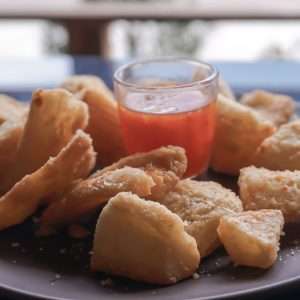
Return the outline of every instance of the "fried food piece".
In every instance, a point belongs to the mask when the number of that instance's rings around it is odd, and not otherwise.
[[[126,152],[121,135],[121,130],[118,112],[117,102],[113,99],[109,98],[103,93],[98,90],[86,90],[83,97],[84,102],[88,105],[91,118],[86,131],[92,136],[95,149],[99,154],[99,162],[102,166],[106,166],[125,156]]]
[[[228,99],[236,100],[236,98],[230,86],[223,78],[219,77],[219,83],[218,81],[219,89],[219,93],[225,97],[230,98]]]
[[[179,182],[180,178],[172,171],[164,170],[151,165],[147,165],[146,167],[142,168],[141,169],[145,171],[147,174],[151,176],[155,184],[151,190],[151,194],[145,198],[156,201],[166,196],[168,192],[172,190],[176,185]]]
[[[280,210],[276,210],[266,209],[267,210],[253,211],[249,211],[234,215],[222,217],[218,229],[219,237],[228,253],[235,264],[239,265],[262,268],[265,269],[270,267],[275,263],[279,249],[279,242],[284,223],[284,219]]]
[[[10,120],[6,121],[0,125],[0,192],[2,189],[2,181],[4,177],[12,166],[16,158],[17,151],[18,147],[20,141],[24,130],[25,118],[20,118],[19,120],[13,121]]]
[[[255,165],[267,168],[273,170],[300,170],[300,122],[299,120],[281,126],[274,134],[264,140],[258,149],[255,158]]]
[[[75,180],[79,177],[82,171],[80,170],[83,157],[86,161],[87,154],[94,158],[95,155],[90,137],[86,134],[79,130],[65,148],[64,147],[57,156],[48,160],[46,164],[32,174],[26,176],[20,181],[14,185],[12,189],[0,198],[0,230],[4,229],[13,225],[19,224],[34,213],[40,204],[42,199],[56,192],[62,191]]]
[[[113,99],[113,95],[109,88],[106,85],[99,77],[92,75],[74,75],[69,77],[62,83],[61,87],[69,91],[74,94],[76,94],[79,98],[83,98],[84,93],[86,89],[99,90],[107,97]]]
[[[235,100],[236,100],[235,96],[229,84],[220,76],[218,78],[218,93],[230,99]],[[193,79],[194,81],[203,80],[206,78],[207,78],[207,71],[205,71],[202,69],[198,69],[194,75],[193,74]]]
[[[52,204],[45,210],[41,219],[42,227],[57,226],[69,223],[107,203],[110,198],[120,192],[125,191],[131,191],[142,197],[146,197],[153,200],[158,200],[164,197],[169,191],[173,189],[179,180],[178,176],[182,176],[186,169],[187,165],[187,161],[184,150],[179,147],[170,146],[160,148],[147,153],[142,153],[136,154],[123,158],[118,162],[95,173],[87,179],[77,184],[63,197],[59,197],[51,200]]]
[[[156,185],[152,188],[151,194],[148,198],[152,200],[158,200],[164,197],[169,191],[173,189],[179,180],[184,174],[187,168],[187,158],[185,154],[185,150],[183,148],[175,146],[170,146],[166,147],[161,147],[148,152],[134,154],[121,159],[117,162],[99,171],[92,175],[94,177],[100,176],[108,171],[110,171],[127,166],[144,169],[153,179]]]
[[[84,180],[75,185],[73,189],[62,198],[52,203],[44,212],[41,218],[41,226],[57,226],[67,224],[93,211],[107,203],[110,198],[121,192],[130,191],[140,196],[146,196],[151,193],[151,189],[155,184],[151,176],[148,175],[143,171],[139,169],[128,167],[123,167],[125,168],[110,171],[100,176]]]
[[[28,104],[23,102],[18,101],[15,99],[6,95],[2,94],[0,94],[0,125],[6,121],[11,120],[9,121],[14,121],[18,119],[24,115],[24,113],[26,113],[28,109]]]
[[[266,119],[271,121],[274,125],[278,127],[288,122],[295,111],[295,101],[290,97],[286,95],[272,93],[262,90],[256,90],[249,93],[244,94],[241,98],[240,102],[243,104],[248,106],[256,110],[260,115]]]
[[[217,226],[218,228],[220,218],[225,215],[230,215],[234,213],[242,211],[242,204],[239,198],[231,190],[227,189],[215,182],[194,181],[194,180],[187,179],[179,182],[173,191],[172,191],[164,198],[159,201],[160,203],[164,205],[183,220],[185,224],[185,230],[196,239],[196,240],[201,257],[207,256],[220,245],[217,234]]]
[[[99,271],[127,277],[131,279],[154,284],[173,284],[192,275],[198,267],[200,258],[195,239],[184,231],[184,225],[181,219],[176,215],[171,212],[165,207],[157,203],[150,201],[146,201],[131,193],[120,193],[109,201],[102,211],[99,217],[94,238],[93,254],[91,260],[91,267],[93,271]]]
[[[129,166],[135,168],[154,168],[167,171],[171,171],[180,178],[183,176],[186,171],[187,167],[187,158],[184,149],[180,147],[176,146],[169,146],[165,147],[161,147],[148,152],[138,153],[125,157],[121,159],[117,162],[109,166],[98,171],[91,176],[95,177],[101,175],[108,171],[116,170],[125,166]]]
[[[34,93],[27,122],[26,123],[23,135],[17,152],[15,164],[7,175],[6,183],[4,183],[5,191],[9,190],[14,184],[24,176],[33,172],[39,168],[52,156],[56,156],[65,145],[71,140],[77,129],[85,129],[88,123],[88,109],[86,104],[74,98],[72,94],[62,89],[54,89],[52,90],[39,90]]]
[[[245,210],[274,209],[278,209],[282,211],[286,222],[300,222],[300,171],[273,171],[262,168],[257,168],[252,166],[243,169],[242,168],[238,182],[240,190],[240,196]]]
[[[70,185],[66,186],[66,189],[58,191],[43,199],[43,204],[49,204],[62,198],[65,194],[70,192],[80,181],[88,177],[88,176],[95,167],[97,154],[94,152],[92,156],[91,153],[87,152],[86,154],[82,156],[80,163],[78,167],[77,174],[78,180],[74,180]]]
[[[254,154],[261,142],[275,131],[274,125],[269,121],[264,120],[253,110],[237,102],[231,100],[219,95],[217,103],[217,119],[215,145],[212,156],[211,167],[216,171],[227,174],[233,175],[237,175],[242,167],[248,166],[253,164]]]
[[[126,155],[126,151],[122,140],[120,122],[118,112],[118,105],[109,89],[101,79],[95,76],[82,75],[69,77],[61,86],[76,94],[88,105],[90,114],[90,119],[88,127],[86,131],[92,136],[95,149],[98,153],[98,161],[102,166],[106,166],[118,160]]]

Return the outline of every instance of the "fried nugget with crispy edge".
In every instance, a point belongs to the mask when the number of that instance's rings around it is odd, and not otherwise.
[[[152,200],[158,200],[166,196],[168,192],[172,190],[176,185],[179,182],[180,178],[172,171],[164,170],[151,165],[148,165],[143,168],[140,168],[143,170],[149,175],[151,176],[155,184],[151,190],[151,194],[145,198]]]
[[[240,101],[241,103],[250,107],[256,110],[260,115],[266,119],[271,121],[274,125],[278,127],[288,122],[295,111],[295,101],[290,97],[286,95],[280,94],[271,93],[263,90],[254,90],[254,91],[247,93],[242,96]]]
[[[125,166],[128,166],[136,168],[141,168],[152,167],[158,169],[167,171],[171,171],[180,178],[183,176],[186,171],[187,167],[187,158],[184,149],[180,147],[171,145],[166,147],[162,147],[146,152],[133,154],[128,156],[121,159],[117,162],[113,164],[98,171],[91,176],[95,177],[104,174],[105,172],[121,168]]]
[[[76,185],[84,179],[88,177],[88,176],[95,167],[97,154],[94,152],[92,156],[90,152],[88,152],[82,156],[81,161],[79,167],[78,165],[77,176],[78,180],[75,180],[63,190],[60,190],[43,199],[43,204],[49,204],[60,199],[66,194],[70,192]]]
[[[41,219],[43,232],[49,232],[43,229],[50,226],[57,226],[69,223],[107,203],[110,197],[122,191],[130,191],[148,199],[155,200],[163,198],[169,191],[173,189],[179,180],[179,178],[173,171],[177,171],[178,174],[182,174],[186,165],[184,153],[178,149],[174,149],[169,147],[169,149],[160,149],[152,151],[152,154],[146,158],[146,154],[133,155],[123,159],[118,163],[103,170],[97,172],[87,179],[74,185],[67,193],[65,197],[57,196],[47,202],[54,202],[45,211]],[[169,150],[178,151],[179,156],[175,156],[181,164],[166,164],[157,159],[157,154],[176,154]],[[129,165],[134,164],[137,168],[128,167],[127,162]],[[163,168],[168,166],[172,171],[167,170]],[[142,159],[138,162],[133,157]],[[156,159],[149,160],[151,156]],[[107,187],[105,183],[110,183]],[[113,178],[108,180],[107,178]]]
[[[194,180],[187,179],[179,182],[176,186],[174,190],[169,193],[166,197],[161,199],[159,202],[178,215],[185,222],[185,230],[196,239],[196,240],[201,257],[207,256],[220,245],[217,234],[217,226],[218,228],[220,218],[225,215],[230,215],[234,213],[242,211],[242,204],[239,198],[235,193],[215,182],[194,181]]]
[[[55,197],[48,202],[54,202],[45,211],[41,220],[43,228],[51,224],[53,226],[67,223],[81,216],[106,203],[110,199],[108,197],[102,199],[98,196],[103,192],[101,189],[87,190],[84,186],[90,187],[97,183],[97,179],[105,179],[106,174],[110,175],[112,171],[116,171],[125,167],[139,168],[152,178],[154,184],[151,188],[151,192],[146,195],[139,195],[150,199],[157,200],[162,198],[174,187],[185,172],[187,167],[187,160],[184,148],[173,146],[159,148],[148,152],[131,155],[122,159],[114,164],[96,172],[90,176],[90,178],[83,182],[80,182],[69,191],[66,196],[67,200],[63,197]],[[88,193],[92,192],[97,199],[87,203],[83,203],[84,207],[73,203],[81,202],[84,197],[87,197]],[[87,194],[77,199],[77,196],[83,194],[79,192],[82,187]],[[69,207],[66,214],[64,207]],[[125,190],[118,190],[120,192]],[[130,175],[133,176],[132,172]]]
[[[34,213],[40,204],[42,199],[55,192],[58,192],[63,190],[81,175],[82,171],[81,169],[83,162],[82,160],[87,161],[86,156],[94,157],[95,153],[92,146],[92,141],[89,135],[79,130],[65,148],[64,147],[57,156],[48,160],[42,167],[30,175],[26,175],[23,179],[14,185],[12,189],[0,198],[0,230],[4,229],[13,225],[19,224]]]
[[[219,237],[226,250],[235,264],[245,266],[256,267],[265,269],[270,267],[275,263],[279,249],[279,242],[284,223],[284,219],[280,210],[265,209],[265,210],[243,212],[239,214],[221,217],[219,228],[217,229]]]
[[[217,102],[217,108],[215,145],[212,155],[211,166],[215,171],[232,175],[237,175],[242,167],[252,165],[255,152],[263,140],[272,134],[275,130],[274,125],[269,121],[264,120],[253,110],[237,102],[231,100],[219,95]]]
[[[240,192],[240,196],[245,210],[276,209],[281,210],[284,216],[286,222],[300,222],[300,171],[273,171],[262,168],[258,168],[251,166],[252,167],[242,168],[238,182]]]
[[[125,156],[126,152],[121,133],[120,121],[119,119],[117,103],[114,99],[108,98],[102,91],[89,89],[84,92],[83,100],[88,105],[90,114],[90,121],[86,131],[92,136],[94,146],[99,155],[98,161],[102,166],[106,166]]]
[[[257,150],[255,157],[254,164],[258,166],[273,170],[300,170],[300,121],[298,120],[281,126],[274,134],[264,140],[261,144]]]
[[[151,195],[146,198],[153,200],[158,200],[165,196],[169,191],[173,189],[179,180],[184,174],[187,168],[187,158],[185,154],[185,150],[183,148],[175,146],[170,146],[166,147],[161,147],[148,152],[134,154],[123,158],[110,166],[98,171],[91,176],[98,176],[103,174],[106,172],[127,166],[144,169],[153,178],[155,185],[151,191]]]
[[[28,103],[20,102],[13,98],[3,94],[0,94],[0,125],[6,121],[15,121],[24,115],[28,110]]]
[[[88,123],[89,115],[87,105],[78,100],[70,93],[62,89],[54,89],[52,90],[39,90],[34,93],[28,117],[20,144],[17,153],[16,160],[14,165],[7,175],[6,181],[4,184],[5,191],[9,190],[13,185],[24,176],[33,172],[39,168],[52,156],[56,156],[59,152],[71,139],[77,129],[85,129]]]
[[[25,119],[26,118],[22,117],[15,121],[10,120],[6,121],[0,125],[0,192],[2,189],[2,181],[4,177],[12,166],[16,158],[17,151],[18,147],[20,141],[24,130]]]
[[[53,227],[70,223],[78,218],[94,211],[108,202],[110,198],[121,192],[130,191],[140,196],[146,196],[151,193],[151,189],[155,184],[151,176],[148,175],[143,171],[137,168],[125,167],[123,168],[107,172],[101,176],[87,179],[82,181],[75,185],[73,189],[62,198],[52,203],[43,213],[41,219],[41,226],[44,227],[54,226]]]
[[[93,271],[99,271],[122,276],[135,280],[155,284],[173,284],[192,275],[198,267],[200,258],[195,239],[184,231],[184,225],[181,219],[176,215],[171,212],[165,207],[157,203],[150,201],[146,201],[131,193],[120,193],[109,201],[102,211],[97,223],[94,239],[93,254],[91,260],[91,267]]]
[[[109,89],[101,79],[95,76],[83,75],[69,77],[61,86],[74,93],[88,105],[90,114],[90,119],[88,127],[86,131],[92,136],[95,149],[98,153],[98,161],[102,166],[106,166],[125,156],[126,152],[122,139],[120,123],[118,112],[118,105]]]

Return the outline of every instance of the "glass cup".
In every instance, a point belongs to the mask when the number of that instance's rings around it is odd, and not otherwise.
[[[189,177],[199,175],[206,171],[209,163],[213,144],[215,128],[215,105],[218,89],[218,73],[214,67],[206,63],[190,59],[176,58],[164,58],[140,61],[122,66],[114,73],[114,91],[119,104],[119,113],[123,139],[126,148],[129,154],[148,151],[163,146],[174,145],[184,147],[188,160],[188,169],[185,176]]]

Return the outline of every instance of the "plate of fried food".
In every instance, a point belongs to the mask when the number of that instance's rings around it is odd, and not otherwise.
[[[117,104],[112,93],[100,78],[87,75],[77,75],[66,79],[61,86],[53,89],[35,91],[30,102],[22,103],[5,95],[0,96],[0,284],[3,292],[22,298],[26,296],[38,299],[163,299],[220,299],[228,297],[239,297],[300,282],[300,228],[298,224],[300,216],[300,122],[296,115],[296,103],[288,96],[262,91],[253,91],[244,95],[237,101],[226,83],[222,82],[216,104],[217,117],[215,143],[209,171],[198,179],[185,178],[187,159],[184,148],[172,145],[126,156],[121,136]]]

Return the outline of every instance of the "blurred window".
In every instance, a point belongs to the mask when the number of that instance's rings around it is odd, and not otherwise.
[[[270,58],[275,59],[300,59],[300,21],[264,21],[225,21],[205,22],[201,21],[181,22],[139,22],[117,21],[112,24],[110,28],[111,58],[125,58],[130,56],[139,57],[174,55],[192,56],[207,60],[212,60],[245,61]]]
[[[107,57],[115,59],[124,59],[130,57],[145,57],[175,55],[196,57],[207,60],[214,60],[247,61],[265,58],[284,59],[300,59],[300,21],[271,21],[267,20],[259,21],[252,20],[246,21],[203,21],[199,20],[191,21],[133,21],[119,20],[110,23],[107,29]],[[0,56],[5,57],[37,57],[49,54],[66,53],[68,48],[68,35],[64,27],[52,22],[41,20],[13,20],[5,21],[1,20],[0,25]],[[181,6],[204,5],[210,9],[225,7],[224,2],[237,7],[248,7],[252,2],[252,10],[254,1],[236,0],[164,0],[164,3],[171,2]],[[300,7],[300,0],[288,0],[282,1],[264,0],[265,9],[282,5],[282,9],[290,9]],[[113,2],[122,0],[69,0],[74,2],[94,1]],[[156,2],[160,0],[123,0],[125,2]],[[59,2],[62,4],[64,0],[46,0]],[[284,7],[284,3],[289,4]]]
[[[0,21],[0,56],[5,57],[37,57],[49,54],[65,53],[67,42],[67,35],[63,27],[43,20],[10,20],[8,21]]]

